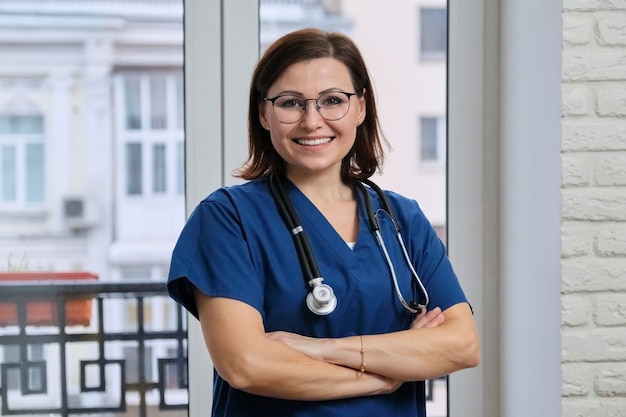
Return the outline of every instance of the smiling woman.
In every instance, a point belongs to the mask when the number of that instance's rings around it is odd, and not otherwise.
[[[354,42],[345,35],[306,28],[281,37],[266,50],[253,71],[249,97],[248,122],[249,155],[239,174],[247,183],[217,189],[197,205],[182,231],[172,257],[168,285],[169,294],[200,320],[205,342],[217,370],[213,406],[214,416],[275,416],[279,409],[282,416],[329,415],[378,416],[382,415],[425,416],[425,380],[477,365],[480,347],[471,311],[441,241],[415,201],[388,190],[380,194],[359,185],[382,167],[383,150],[373,86],[363,59]],[[311,308],[301,279],[303,267],[296,254],[303,244],[316,258],[325,277],[315,273],[307,283],[313,292],[320,290],[322,280],[328,284],[317,298],[326,298],[332,290],[338,301],[329,311]],[[349,105],[341,119],[326,118],[318,97],[344,94]],[[286,94],[297,98],[284,103],[302,116],[287,124],[276,114],[276,101]],[[397,293],[416,299],[420,290],[428,294],[425,309],[406,309]],[[302,221],[296,228],[285,224],[277,207],[284,203]],[[399,229],[407,245],[390,245],[382,251],[377,241],[395,242]],[[273,180],[286,198],[281,202],[270,189]],[[376,213],[378,228],[370,229],[370,213]],[[331,97],[332,106],[342,101]],[[308,238],[292,240],[292,236],[304,236]],[[422,279],[414,281],[412,271]]]

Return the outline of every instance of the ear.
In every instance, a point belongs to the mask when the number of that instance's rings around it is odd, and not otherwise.
[[[361,124],[365,120],[366,114],[366,104],[365,95],[366,93],[364,89],[364,94],[360,97],[357,96],[358,100],[357,120],[359,120]]]
[[[269,130],[269,122],[265,112],[266,112],[269,106],[266,106],[262,104],[260,105],[259,106],[259,119],[261,126],[267,130]]]

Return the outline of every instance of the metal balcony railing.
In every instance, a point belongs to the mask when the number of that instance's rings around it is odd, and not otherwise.
[[[186,312],[166,296],[165,283],[150,282],[18,281],[0,283],[0,389],[1,415],[58,415],[62,417],[79,414],[140,416],[186,416],[188,403],[187,388],[187,343]]]

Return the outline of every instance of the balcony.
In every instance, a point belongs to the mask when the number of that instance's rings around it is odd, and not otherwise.
[[[9,312],[9,317],[0,317],[0,387],[1,415],[53,415],[66,416],[79,414],[139,416],[186,416],[188,400],[187,389],[187,343],[186,314],[183,309],[167,297],[164,282],[107,282],[62,280],[58,281],[5,281],[0,284],[0,313]],[[74,315],[83,308],[80,318]],[[84,305],[89,306],[86,317]]]

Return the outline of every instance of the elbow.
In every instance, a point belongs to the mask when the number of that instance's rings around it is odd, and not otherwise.
[[[255,361],[251,360],[245,356],[238,356],[235,358],[230,356],[228,361],[224,363],[214,363],[216,371],[220,376],[223,379],[233,388],[247,392],[254,392],[256,387],[260,384],[259,377],[262,373],[253,368]]]
[[[480,342],[478,335],[475,331],[472,334],[467,336],[460,350],[459,361],[458,366],[459,364],[460,369],[471,368],[478,366],[480,362],[481,353]]]

